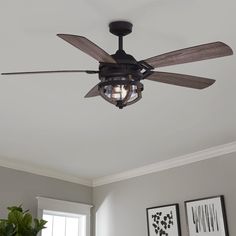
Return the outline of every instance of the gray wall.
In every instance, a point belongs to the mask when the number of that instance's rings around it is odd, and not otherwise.
[[[231,236],[236,235],[236,226],[235,222],[236,214],[236,153],[227,156],[227,158],[221,157],[184,166],[164,171],[111,184],[94,188],[93,196],[95,208],[96,236],[147,236],[146,215],[145,209],[149,207],[173,203],[180,203],[180,207],[182,235],[187,236],[185,213],[184,208],[184,200],[192,199],[223,194],[225,197],[227,214],[229,225],[229,232]]]
[[[6,215],[6,206],[23,203],[25,208],[30,209],[34,216],[36,216],[37,208],[36,196],[42,196],[71,201],[86,203],[95,205],[94,213],[95,217],[95,228],[97,228],[97,236],[147,236],[146,217],[145,209],[148,207],[172,203],[180,203],[180,207],[182,231],[183,236],[187,236],[185,215],[183,202],[185,200],[222,194],[225,196],[227,214],[228,218],[230,235],[236,235],[236,224],[233,222],[236,217],[236,154],[232,154],[227,156],[201,162],[160,172],[94,188],[92,197],[92,189],[88,187],[46,177],[31,174],[6,168],[0,167],[0,218]]]
[[[36,175],[20,171],[18,171],[2,167],[0,167],[0,218],[5,217],[7,212],[5,207],[9,206],[23,204],[24,208],[29,209],[34,216],[38,215],[37,214],[37,202],[36,197],[41,196],[58,199],[78,202],[92,204],[92,188],[55,179]]]

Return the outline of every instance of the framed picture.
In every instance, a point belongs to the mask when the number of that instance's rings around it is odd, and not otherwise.
[[[228,231],[226,215],[224,200],[224,196],[217,196],[213,197],[206,198],[193,200],[189,201],[185,201],[185,206],[188,225],[189,236],[229,236]]]
[[[148,232],[148,236],[181,236],[180,222],[179,213],[179,208],[178,204],[170,204],[172,205],[167,205],[148,208],[146,209],[147,219]]]

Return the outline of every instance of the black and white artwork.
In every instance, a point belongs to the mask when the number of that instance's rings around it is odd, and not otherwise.
[[[147,214],[148,232],[148,236],[179,236],[181,235],[179,219],[179,211],[178,204],[171,204],[173,205],[168,205],[155,207],[147,208]]]
[[[225,209],[224,200],[223,196],[217,196],[213,197],[188,201],[185,202],[185,205],[187,217],[189,232],[189,236],[228,236],[227,222]]]

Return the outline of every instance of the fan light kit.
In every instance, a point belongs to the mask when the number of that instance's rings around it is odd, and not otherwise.
[[[90,74],[98,74],[99,76],[100,82],[85,95],[86,98],[91,97],[100,96],[109,102],[120,108],[130,105],[141,99],[144,87],[141,81],[146,79],[159,82],[196,89],[203,89],[213,84],[215,80],[194,76],[171,73],[156,71],[153,70],[156,68],[180,64],[204,60],[232,55],[233,53],[232,49],[227,45],[221,42],[216,42],[183,49],[152,57],[138,62],[132,55],[127,54],[123,49],[123,37],[131,33],[132,31],[132,23],[125,21],[114,21],[109,24],[110,32],[118,37],[119,41],[119,48],[115,54],[111,55],[83,36],[80,36],[65,34],[56,35],[95,59],[99,62],[99,71],[87,70],[70,70],[48,71],[20,72],[6,73],[2,73],[2,75],[44,74],[49,73],[73,73],[84,72]]]

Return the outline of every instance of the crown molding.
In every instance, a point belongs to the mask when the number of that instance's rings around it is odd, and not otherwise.
[[[78,184],[87,186],[92,187],[92,180],[78,177],[73,175],[62,173],[62,172],[36,165],[29,164],[24,162],[20,162],[20,161],[7,158],[2,158],[1,156],[0,161],[0,166],[8,168],[26,172],[42,176],[48,177],[65,181]]]
[[[72,175],[63,173],[59,171],[51,169],[14,160],[7,158],[0,158],[0,166],[30,173],[43,176],[57,179],[69,182],[87,186],[91,187],[95,187],[124,180],[153,173],[177,167],[187,165],[192,163],[209,159],[235,152],[236,152],[236,142],[233,142],[218,146],[217,146],[197,152],[186,155],[181,156],[167,160],[158,162],[138,168],[123,172],[115,174],[93,179],[87,179]]]
[[[200,151],[193,153],[181,156],[167,160],[158,162],[138,168],[123,172],[111,175],[98,178],[93,180],[93,187],[95,187],[124,180],[153,173],[173,168],[178,167],[205,160],[231,153],[236,152],[236,142],[231,142],[233,143],[228,143],[223,145],[217,146]]]

